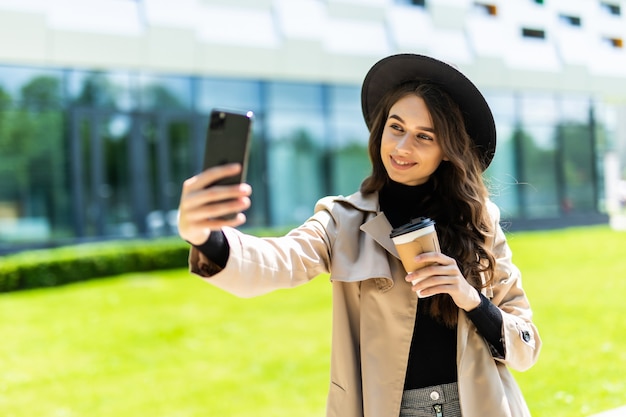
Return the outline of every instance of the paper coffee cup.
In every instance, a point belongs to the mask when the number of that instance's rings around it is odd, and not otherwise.
[[[411,222],[392,230],[390,236],[393,241],[405,270],[409,273],[429,265],[432,263],[420,262],[416,262],[414,258],[421,253],[430,252],[440,252],[439,242],[435,228],[435,223],[432,219],[425,217],[421,217],[412,220]]]

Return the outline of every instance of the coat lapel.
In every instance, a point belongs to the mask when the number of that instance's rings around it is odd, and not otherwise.
[[[390,237],[390,235],[392,228],[384,213],[380,212],[374,217],[364,223],[360,228],[363,232],[367,234],[380,245],[395,257],[399,259],[398,253]]]
[[[351,205],[355,208],[368,214],[365,221],[359,228],[388,252],[399,259],[398,253],[390,237],[392,227],[384,214],[380,212],[378,200],[378,193],[373,193],[365,196],[359,192],[347,197],[338,197],[335,201],[340,201]]]
[[[394,280],[387,257],[389,253],[398,258],[398,254],[390,237],[389,236],[392,228],[385,215],[379,209],[377,192],[364,196],[360,192],[347,197],[339,196],[334,201],[348,204],[363,213],[358,229],[367,236],[362,243],[359,250],[358,259],[352,259],[351,267],[353,262],[358,262],[363,273],[356,277],[348,271],[342,271],[341,262],[335,262],[331,279],[345,282],[360,281],[373,279],[380,291],[385,292],[392,288],[394,284]]]

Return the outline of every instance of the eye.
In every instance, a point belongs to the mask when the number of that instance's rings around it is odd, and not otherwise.
[[[434,140],[433,137],[428,135],[424,133],[419,133],[415,136],[419,139],[423,140],[432,141]]]
[[[393,123],[389,125],[390,129],[394,130],[398,132],[402,132],[405,130],[400,125]]]

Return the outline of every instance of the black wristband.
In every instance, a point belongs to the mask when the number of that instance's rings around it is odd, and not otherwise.
[[[493,353],[498,353],[493,356],[504,357],[505,351],[502,334],[503,322],[503,318],[500,309],[481,293],[479,292],[481,300],[479,306],[467,312],[467,316],[471,320],[485,340],[489,343]]]
[[[200,245],[193,245],[198,250],[214,263],[221,268],[225,267],[229,257],[230,248],[227,240],[222,230],[211,232],[206,242]]]

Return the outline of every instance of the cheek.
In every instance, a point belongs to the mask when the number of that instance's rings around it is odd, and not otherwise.
[[[390,138],[389,134],[385,134],[385,132],[383,132],[383,136],[382,134],[380,149],[381,149],[381,154],[385,153],[389,153],[391,151],[395,148],[395,142],[394,140]]]
[[[388,148],[387,142],[383,135],[383,137],[380,144],[380,155],[382,158],[387,151],[387,146]]]

